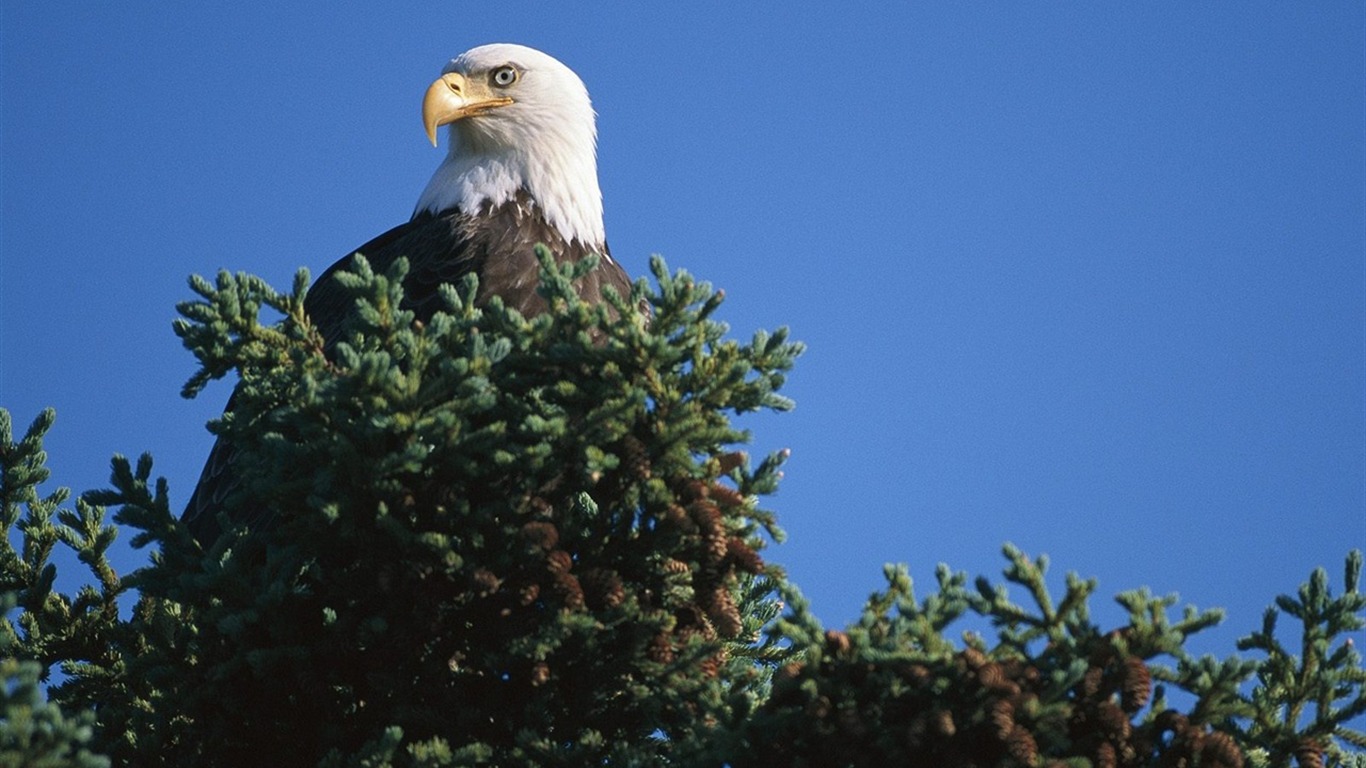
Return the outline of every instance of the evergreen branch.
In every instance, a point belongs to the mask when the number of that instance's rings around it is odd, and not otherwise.
[[[1359,733],[1346,724],[1366,712],[1366,673],[1361,666],[1361,656],[1349,638],[1340,641],[1342,635],[1366,627],[1366,596],[1359,591],[1362,557],[1361,550],[1353,550],[1346,559],[1343,594],[1333,596],[1325,569],[1317,568],[1294,596],[1280,595],[1264,615],[1262,627],[1237,641],[1239,649],[1259,651],[1264,657],[1257,665],[1257,683],[1247,700],[1251,709],[1241,733],[1248,743],[1265,752],[1273,764],[1287,763],[1293,755],[1301,764],[1328,754],[1340,762],[1347,760],[1344,744],[1360,747]],[[1275,634],[1280,613],[1288,614],[1300,622],[1299,654],[1291,653]]]
[[[91,751],[93,732],[94,713],[86,711],[75,717],[68,717],[56,704],[45,701],[40,687],[41,667],[38,663],[7,657],[0,660],[0,747],[0,766],[69,766],[73,768],[108,768],[110,760]]]

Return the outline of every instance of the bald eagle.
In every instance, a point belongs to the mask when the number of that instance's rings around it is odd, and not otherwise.
[[[384,272],[395,259],[406,256],[410,266],[405,285],[407,307],[423,320],[440,308],[438,287],[472,272],[478,276],[479,304],[495,296],[530,317],[547,309],[537,290],[539,264],[533,251],[538,243],[546,245],[558,262],[577,261],[595,252],[602,263],[579,283],[579,293],[586,301],[600,301],[603,286],[611,284],[622,297],[630,294],[630,278],[610,256],[604,233],[601,195],[597,178],[595,115],[584,83],[571,69],[547,54],[521,45],[493,44],[474,48],[452,59],[425,92],[421,117],[429,140],[438,146],[438,128],[448,125],[449,151],[418,199],[413,218],[353,250],[365,256],[377,272]],[[220,440],[215,444],[182,518],[196,539],[207,546],[220,533],[216,515],[227,495],[236,487],[231,449]],[[337,341],[352,302],[333,276],[351,260],[347,257],[331,265],[309,290],[304,307],[330,347]]]

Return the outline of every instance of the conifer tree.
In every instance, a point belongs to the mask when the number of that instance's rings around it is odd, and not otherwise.
[[[801,347],[781,332],[738,343],[714,317],[722,295],[655,260],[654,281],[596,307],[579,301],[572,285],[593,262],[559,268],[543,254],[542,289],[551,311],[529,320],[495,301],[478,308],[472,278],[445,291],[446,310],[422,322],[402,308],[403,262],[377,275],[361,257],[341,279],[357,303],[346,337],[329,354],[303,310],[307,273],[285,294],[246,274],[194,280],[177,332],[200,363],[186,395],[234,371],[240,379],[231,411],[210,426],[231,448],[242,483],[223,503],[218,540],[198,543],[178,519],[167,482],[153,478],[151,457],[114,459],[111,487],[70,500],[65,489],[44,496],[46,410],[19,439],[0,409],[0,589],[7,617],[0,625],[7,699],[0,731],[0,765],[321,766],[590,765],[1366,766],[1365,737],[1350,725],[1366,711],[1361,661],[1347,634],[1362,629],[1361,554],[1349,556],[1342,590],[1335,596],[1324,571],[1270,609],[1262,627],[1239,644],[1255,658],[1191,658],[1185,638],[1219,620],[1217,611],[1167,616],[1175,600],[1137,591],[1120,594],[1128,624],[1105,631],[1088,618],[1095,583],[1072,576],[1057,599],[1043,586],[1046,563],[1007,546],[1006,580],[1029,596],[1022,605],[1002,586],[940,568],[936,592],[918,601],[904,569],[887,568],[888,589],[871,597],[860,622],[842,631],[821,628],[795,585],[759,553],[783,534],[759,500],[776,489],[783,451],[752,463],[731,415],[792,405],[777,392]],[[52,554],[69,547],[89,571],[89,583],[70,595],[57,589]],[[118,575],[106,555],[120,531],[151,552],[146,567]],[[946,632],[967,613],[989,618],[997,634],[952,640]],[[1276,621],[1288,614],[1303,630],[1289,648]],[[1170,704],[1168,688],[1191,693],[1191,706]]]
[[[772,631],[794,640],[805,653],[777,671],[771,697],[741,725],[741,746],[729,756],[734,766],[1206,766],[1270,767],[1366,766],[1366,736],[1350,724],[1366,712],[1365,673],[1349,634],[1365,627],[1366,596],[1359,589],[1363,555],[1356,550],[1347,557],[1343,594],[1332,597],[1324,570],[1317,570],[1296,598],[1281,596],[1267,613],[1263,629],[1241,640],[1238,647],[1264,651],[1262,659],[1192,657],[1185,649],[1186,638],[1221,621],[1222,611],[1185,608],[1178,620],[1167,615],[1177,598],[1154,596],[1144,589],[1122,593],[1115,598],[1130,614],[1127,625],[1106,631],[1091,622],[1087,603],[1097,584],[1069,573],[1064,594],[1056,600],[1044,586],[1047,558],[1032,559],[1006,544],[1007,581],[1025,590],[1032,605],[1015,604],[1006,587],[980,577],[970,589],[967,576],[939,566],[937,590],[919,602],[905,567],[886,567],[887,590],[871,596],[858,623],[844,630],[823,630],[798,594],[788,594],[793,609]],[[950,641],[945,631],[969,613],[984,617],[998,630],[993,640],[965,631],[961,644]],[[1274,637],[1280,611],[1300,619],[1302,657],[1293,656]],[[1182,691],[1195,701],[1185,711],[1168,699],[1168,688]]]
[[[758,632],[780,609],[770,595],[782,578],[758,554],[778,530],[756,499],[775,488],[781,453],[754,464],[736,448],[748,438],[725,414],[790,406],[776,391],[799,348],[780,333],[737,344],[711,316],[721,298],[707,286],[655,263],[659,292],[640,286],[604,307],[581,303],[571,285],[592,263],[560,269],[543,253],[543,289],[555,310],[530,321],[497,302],[477,308],[473,278],[446,292],[447,310],[421,323],[401,307],[405,263],[375,275],[362,257],[339,279],[357,299],[353,325],[330,357],[302,309],[308,276],[283,295],[252,276],[220,274],[216,283],[191,282],[201,300],[184,304],[177,331],[202,364],[186,394],[235,369],[240,376],[232,408],[213,428],[233,451],[242,489],[224,501],[222,536],[203,550],[175,516],[164,482],[152,483],[150,459],[115,462],[114,488],[82,499],[83,530],[97,538],[113,534],[97,525],[106,506],[136,530],[134,546],[156,545],[153,563],[59,614],[109,608],[124,589],[140,594],[132,621],[68,628],[57,618],[26,633],[26,652],[72,665],[53,697],[72,707],[98,709],[103,744],[115,761],[145,765],[376,764],[654,764],[701,749],[711,723],[763,691],[765,662],[789,653]],[[105,652],[63,653],[63,631]],[[276,324],[261,322],[264,307],[284,315]]]

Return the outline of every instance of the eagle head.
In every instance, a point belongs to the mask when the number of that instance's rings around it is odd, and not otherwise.
[[[497,207],[523,191],[567,241],[596,244],[604,242],[601,195],[597,180],[595,115],[585,84],[570,68],[543,52],[520,45],[492,44],[473,48],[451,60],[427,90],[422,104],[422,119],[429,141],[438,144],[438,127],[447,126],[450,145],[447,156],[418,201],[417,212],[439,213],[454,208],[475,215],[485,203]]]

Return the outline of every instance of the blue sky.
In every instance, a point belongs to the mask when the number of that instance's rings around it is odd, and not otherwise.
[[[169,330],[188,274],[245,269],[284,287],[299,265],[315,272],[406,217],[442,153],[426,144],[417,116],[423,91],[449,57],[481,42],[522,42],[551,52],[584,77],[600,115],[600,169],[612,252],[637,276],[653,252],[728,291],[723,315],[738,336],[786,324],[811,347],[789,380],[795,413],[750,419],[756,452],[792,448],[785,484],[771,501],[791,539],[769,557],[786,565],[830,625],[852,619],[887,561],[906,562],[926,587],[938,561],[975,573],[998,573],[1002,541],[1051,555],[1058,583],[1066,570],[1100,578],[1100,617],[1111,594],[1142,585],[1231,613],[1196,649],[1229,653],[1276,594],[1293,590],[1315,566],[1327,565],[1337,585],[1347,549],[1366,545],[1366,7],[1358,3],[855,3],[772,6],[605,4],[590,12],[556,4],[300,4],[250,10],[224,3],[146,10],[129,3],[5,2],[0,20],[0,402],[24,425],[45,405],[59,412],[48,446],[56,482],[81,490],[105,485],[110,454],[151,452],[182,505],[212,442],[202,424],[220,411],[230,387],[221,383],[193,402],[177,396],[194,363]]]

